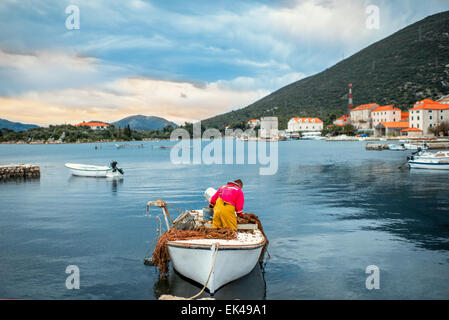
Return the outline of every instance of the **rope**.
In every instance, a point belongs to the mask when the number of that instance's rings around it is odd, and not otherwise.
[[[218,251],[219,244],[217,243],[215,243],[215,251],[214,256],[209,274],[209,275],[205,284],[199,293],[187,299],[187,300],[191,300],[195,299],[201,295],[204,291],[206,288],[209,281],[214,268],[215,263]]]
[[[152,259],[148,259],[148,255],[150,251],[154,246],[154,245],[156,242],[156,240],[160,238],[161,234],[162,227],[162,223],[159,217],[160,216],[156,216],[156,227],[155,236],[152,243],[148,249],[147,250],[144,256],[144,264],[148,264],[152,265]]]

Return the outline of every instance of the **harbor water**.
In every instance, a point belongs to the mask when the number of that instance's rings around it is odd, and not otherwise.
[[[263,268],[257,267],[251,274],[220,289],[214,296],[218,299],[449,299],[449,172],[441,171],[399,169],[411,152],[367,151],[363,142],[287,141],[278,143],[279,164],[275,175],[260,175],[258,164],[211,165],[175,164],[170,160],[171,148],[154,148],[171,142],[145,142],[143,148],[128,146],[119,149],[113,144],[0,145],[0,164],[31,163],[40,166],[40,179],[0,182],[0,298],[39,299],[157,299],[162,293],[188,297],[200,291],[201,287],[185,279],[172,270],[167,280],[159,280],[157,269],[143,264],[143,258],[155,245],[158,209],[154,207],[146,217],[146,202],[161,199],[181,209],[198,209],[207,206],[203,194],[208,187],[217,188],[228,181],[240,178],[244,181],[245,212],[258,214],[270,242],[268,249],[270,257]],[[73,177],[65,166],[65,162],[107,165],[114,160],[125,170],[124,180]],[[80,289],[72,290],[66,289],[66,267],[76,265],[80,272]],[[379,288],[370,290],[366,286],[368,266],[377,266],[379,270]]]

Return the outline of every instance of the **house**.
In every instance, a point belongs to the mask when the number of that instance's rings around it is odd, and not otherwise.
[[[247,122],[248,127],[253,128],[257,127],[255,126],[259,126],[261,125],[261,121],[258,119],[252,119]]]
[[[101,122],[92,122],[94,121],[88,122],[83,122],[75,125],[78,127],[84,126],[89,127],[94,130],[103,130],[109,127],[109,124]]]
[[[416,128],[408,128],[400,130],[401,136],[405,136],[409,138],[414,138],[421,137],[423,133],[423,130]]]
[[[351,124],[357,129],[370,129],[373,127],[372,124],[371,111],[380,106],[376,103],[372,103],[370,104],[361,105],[351,110],[350,114]]]
[[[290,133],[297,132],[315,132],[322,131],[323,129],[323,121],[318,118],[315,118],[312,117],[308,118],[293,118],[288,121],[287,128],[287,132],[292,132]]]
[[[376,137],[381,136],[400,136],[401,134],[401,130],[409,128],[409,123],[405,121],[392,121],[388,122],[381,122],[375,126],[374,131]]]
[[[375,127],[380,123],[383,122],[396,122],[401,121],[402,116],[401,111],[401,110],[393,105],[388,105],[386,106],[380,106],[376,108],[374,108],[371,112],[372,126]]]
[[[449,104],[442,103],[436,102],[430,99],[424,99],[424,100],[416,102],[414,106],[409,110],[409,117],[410,127],[420,129],[423,131],[423,135],[428,136],[433,134],[432,129],[444,121],[449,122]]]
[[[333,123],[336,126],[344,126],[348,124],[350,124],[350,115],[343,115],[343,116],[336,119]]]

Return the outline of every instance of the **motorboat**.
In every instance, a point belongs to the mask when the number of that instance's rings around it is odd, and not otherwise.
[[[228,240],[222,239],[210,239],[206,237],[201,238],[167,241],[166,244],[173,268],[183,276],[196,282],[208,289],[210,294],[214,294],[221,287],[233,281],[245,276],[251,272],[263,256],[263,250],[267,242],[262,230],[260,230],[257,224],[238,224],[238,229],[236,233],[236,238]],[[213,228],[205,209],[185,211],[173,221],[173,225],[188,215],[196,226],[202,226],[208,228]],[[169,216],[166,203],[161,200],[147,203],[147,209],[151,206],[156,206],[162,208],[167,228],[169,230],[174,226],[169,225]],[[209,192],[209,196],[214,192]]]
[[[424,152],[420,152],[408,157],[409,168],[425,169],[444,170],[449,170],[449,151],[441,151],[434,153]]]
[[[426,143],[419,145],[421,144],[407,143],[403,143],[404,147],[408,150],[417,150],[421,149],[422,150],[426,150],[428,149],[428,145]]]
[[[403,151],[407,150],[405,146],[403,145],[405,144],[389,144],[388,146],[389,150],[396,151]]]
[[[117,168],[117,162],[113,161],[109,166],[100,166],[83,164],[67,163],[64,165],[71,170],[72,175],[78,176],[91,177],[102,177],[109,178],[120,177],[124,175],[124,170],[120,168]]]

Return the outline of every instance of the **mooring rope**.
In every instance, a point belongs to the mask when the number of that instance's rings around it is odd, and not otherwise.
[[[156,216],[156,227],[155,236],[152,243],[148,249],[147,250],[144,257],[144,264],[148,264],[146,263],[152,264],[152,259],[148,259],[148,255],[150,251],[154,246],[154,245],[159,238],[160,238],[162,229],[162,223],[159,217],[160,216]]]
[[[195,299],[201,295],[204,291],[206,288],[209,281],[214,268],[215,263],[218,251],[219,245],[219,243],[215,243],[215,249],[214,256],[209,274],[209,275],[205,284],[199,293],[187,299],[187,300],[191,300]]]

